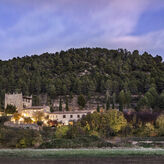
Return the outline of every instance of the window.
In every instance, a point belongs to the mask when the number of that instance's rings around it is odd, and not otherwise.
[[[80,115],[77,115],[78,118],[80,118]]]
[[[66,115],[63,115],[63,118],[66,118]]]
[[[73,115],[70,115],[70,118],[73,118]]]

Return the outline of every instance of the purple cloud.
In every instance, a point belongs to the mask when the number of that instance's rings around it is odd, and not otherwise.
[[[150,10],[157,10],[164,7],[164,2],[160,0],[155,1],[151,0],[98,0],[90,0],[89,2],[86,0],[46,0],[30,0],[26,1],[18,0],[1,0],[1,6],[4,10],[2,13],[0,10],[0,16],[5,13],[9,13],[11,8],[15,18],[15,22],[7,26],[3,27],[3,23],[6,18],[9,22],[14,19],[9,15],[7,18],[3,17],[0,24],[0,37],[2,42],[0,46],[1,51],[0,56],[1,59],[6,59],[14,57],[35,54],[39,54],[45,52],[51,52],[63,50],[74,47],[84,47],[89,46],[93,47],[97,46],[109,48],[126,48],[130,50],[139,49],[140,51],[157,52],[164,52],[164,48],[162,46],[164,42],[163,36],[164,30],[154,31],[136,36],[131,35],[136,29],[139,19],[144,12],[148,12]]]

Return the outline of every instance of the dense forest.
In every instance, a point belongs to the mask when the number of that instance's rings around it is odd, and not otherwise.
[[[4,61],[0,61],[0,95],[1,109],[3,106],[5,93],[21,92],[25,95],[34,95],[47,94],[51,100],[60,95],[78,95],[82,94],[88,96],[94,95],[96,93],[104,94],[104,96],[108,90],[109,95],[115,99],[119,101],[123,105],[128,104],[128,100],[124,100],[127,95],[131,96],[137,95],[141,96],[138,102],[138,107],[146,106],[155,109],[164,109],[164,62],[162,61],[162,57],[158,56],[154,57],[146,52],[140,55],[138,51],[136,50],[132,52],[121,49],[115,50],[111,50],[99,48],[82,48],[80,49],[72,49],[55,53],[56,54],[45,53],[39,56],[35,55],[31,56],[26,56],[22,58],[13,58],[12,60]]]

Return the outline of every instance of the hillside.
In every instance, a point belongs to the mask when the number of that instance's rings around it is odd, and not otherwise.
[[[111,97],[116,94],[116,101],[119,101],[121,94],[138,95],[142,95],[155,92],[154,97],[158,94],[158,99],[153,103],[156,103],[164,99],[164,93],[161,92],[164,90],[164,64],[160,56],[153,57],[146,52],[140,56],[138,51],[136,50],[132,53],[126,50],[118,49],[120,50],[112,50],[97,48],[82,48],[80,49],[69,49],[68,51],[52,54],[46,53],[39,56],[35,55],[30,57],[28,56],[21,58],[17,58],[7,61],[0,61],[0,102],[3,107],[4,95],[7,92],[22,92],[26,95],[34,95],[47,94],[51,100],[60,95],[75,95],[83,94],[87,96],[91,96],[97,93],[105,95],[107,90]],[[155,107],[151,102],[146,106]],[[163,108],[163,104],[159,104],[157,108]],[[147,96],[149,101],[150,96]]]

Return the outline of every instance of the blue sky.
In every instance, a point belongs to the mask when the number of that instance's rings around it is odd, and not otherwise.
[[[86,47],[103,47],[111,49],[125,48],[132,51],[138,49],[142,54],[145,50],[153,55],[160,55],[164,58],[164,0],[0,0],[0,59],[5,60],[13,58],[13,57],[37,54],[41,54],[45,52],[54,52],[71,48]]]

